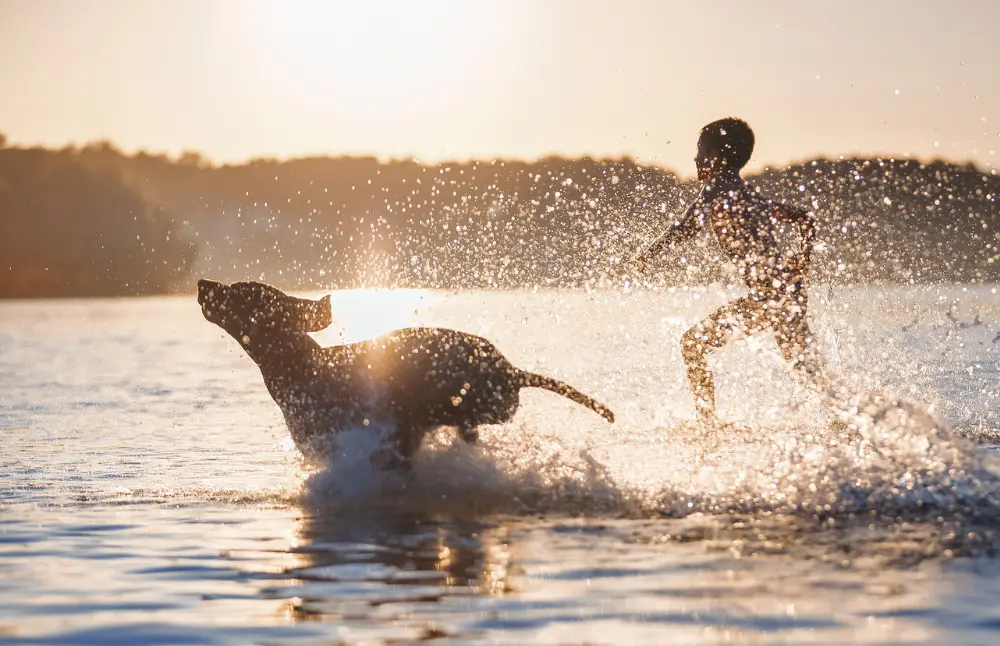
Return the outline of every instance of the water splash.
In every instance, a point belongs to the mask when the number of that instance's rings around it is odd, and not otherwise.
[[[345,435],[344,449],[333,463],[306,476],[300,497],[306,506],[333,505],[343,511],[381,507],[448,516],[500,513],[522,516],[544,514],[642,518],[683,518],[698,514],[712,515],[782,516],[813,522],[862,520],[886,524],[943,520],[994,525],[1000,516],[1000,482],[989,452],[955,433],[915,403],[866,394],[840,413],[841,423],[811,428],[785,424],[763,425],[757,428],[708,429],[685,423],[635,433],[626,450],[550,436],[521,424],[487,428],[481,446],[471,447],[455,440],[449,430],[442,430],[421,450],[410,476],[374,472],[365,456],[376,447],[362,435]]]

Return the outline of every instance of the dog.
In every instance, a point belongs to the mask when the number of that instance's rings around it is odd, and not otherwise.
[[[613,423],[614,415],[607,407],[559,380],[518,369],[488,340],[471,334],[444,328],[419,327],[402,329],[364,342],[322,348],[309,334],[322,330],[333,322],[329,295],[317,301],[293,297],[274,287],[260,282],[223,283],[205,279],[198,281],[198,300],[205,318],[231,335],[260,368],[268,392],[281,410],[295,446],[308,458],[321,459],[329,454],[332,438],[345,429],[383,424],[392,429],[380,455],[383,468],[408,469],[426,434],[439,426],[457,427],[461,440],[475,445],[480,424],[501,424],[511,419],[519,407],[519,390],[527,386],[550,390],[589,408]]]

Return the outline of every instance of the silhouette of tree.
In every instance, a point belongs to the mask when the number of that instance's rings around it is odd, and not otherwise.
[[[180,235],[174,222],[160,207],[151,204],[123,182],[115,171],[89,169],[75,160],[75,155],[57,151],[9,149],[0,150],[0,256],[6,260],[0,268],[6,275],[0,283],[0,295],[9,297],[117,295],[167,292],[188,274],[196,249]]]
[[[174,288],[193,271],[225,280],[260,278],[294,289],[388,285],[450,288],[597,287],[632,275],[616,261],[628,258],[682,212],[699,187],[661,168],[638,165],[634,160],[548,157],[531,162],[510,160],[451,162],[429,165],[403,160],[380,161],[370,157],[316,157],[285,160],[255,159],[240,165],[213,165],[194,151],[173,159],[146,151],[127,156],[107,141],[59,151],[6,149],[0,153],[0,247],[12,278],[2,294],[154,293]],[[1000,281],[1000,179],[969,164],[861,158],[804,162],[751,177],[764,191],[815,210],[825,251],[816,255],[814,279],[850,282]],[[661,258],[647,278],[666,284],[719,280],[735,282],[709,233],[679,254]]]

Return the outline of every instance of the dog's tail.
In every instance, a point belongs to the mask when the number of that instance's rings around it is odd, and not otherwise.
[[[613,424],[615,420],[613,412],[601,403],[577,390],[564,382],[546,376],[520,370],[520,379],[522,387],[534,387],[544,389],[561,395],[594,411]]]

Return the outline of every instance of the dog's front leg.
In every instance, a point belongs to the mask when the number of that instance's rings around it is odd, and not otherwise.
[[[460,425],[458,430],[460,439],[470,445],[475,445],[478,443],[479,435],[477,425],[469,423],[464,423]]]
[[[409,472],[412,468],[412,460],[419,448],[424,434],[419,427],[411,424],[398,423],[395,433],[373,454],[371,460],[374,468],[382,470],[392,470],[404,472]]]
[[[394,444],[380,446],[371,456],[370,462],[374,470],[381,471],[390,471],[409,472],[412,468],[412,464],[411,460],[403,455]]]

